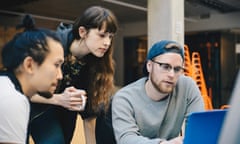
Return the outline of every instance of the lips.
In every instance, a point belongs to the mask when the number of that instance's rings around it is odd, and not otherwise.
[[[169,85],[174,85],[174,82],[166,81],[163,82]]]
[[[57,83],[53,83],[51,86],[51,88],[55,90],[57,87]]]
[[[104,48],[100,48],[100,50],[103,54],[104,53],[108,50]]]
[[[55,87],[57,86],[57,83],[52,83],[52,86]]]

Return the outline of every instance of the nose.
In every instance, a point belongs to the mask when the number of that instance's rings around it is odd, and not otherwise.
[[[59,68],[57,72],[57,79],[60,80],[64,77],[63,76],[61,68]]]
[[[168,73],[170,75],[168,76],[174,77],[175,74],[174,69],[175,68],[171,68]]]
[[[104,40],[104,45],[109,47],[111,43],[111,39],[112,40],[110,37],[106,37]]]

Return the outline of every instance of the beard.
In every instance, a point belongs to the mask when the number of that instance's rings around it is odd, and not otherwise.
[[[48,91],[44,92],[37,92],[39,95],[43,97],[48,99],[52,97],[54,95],[50,92],[46,92]]]
[[[157,82],[151,75],[150,79],[155,89],[156,88],[160,93],[167,94],[168,94],[172,92],[174,87],[175,86],[168,86],[163,83],[159,82]]]

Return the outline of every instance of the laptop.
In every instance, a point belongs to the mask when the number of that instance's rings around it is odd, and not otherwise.
[[[221,131],[222,126],[226,112],[228,110],[210,110],[212,111],[197,112],[191,113],[187,118],[185,129],[184,139],[183,140],[183,144],[217,144],[218,138]]]

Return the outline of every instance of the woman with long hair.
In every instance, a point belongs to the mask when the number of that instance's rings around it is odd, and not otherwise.
[[[63,72],[63,78],[56,92],[48,103],[43,99],[40,100],[38,96],[32,98],[32,102],[45,103],[51,104],[51,107],[41,115],[34,119],[30,124],[30,132],[33,138],[36,143],[55,143],[62,144],[60,143],[70,144],[73,136],[77,115],[79,113],[84,121],[92,123],[97,116],[103,113],[108,109],[110,100],[114,90],[114,61],[112,56],[113,50],[113,39],[118,29],[116,17],[110,10],[99,6],[92,6],[85,10],[83,14],[75,20],[74,24],[65,24],[61,23],[57,30],[60,36],[65,52],[65,61],[62,68]],[[79,111],[79,107],[82,103],[82,97],[79,95],[86,95],[87,101],[85,109]],[[75,88],[83,91],[77,93],[71,93],[71,88]],[[36,110],[43,106],[43,104],[33,104]],[[85,127],[85,135],[88,135],[88,128]],[[92,137],[90,138],[86,138],[87,141],[96,138]],[[94,130],[90,132],[94,137]],[[67,90],[69,94],[65,94]]]

